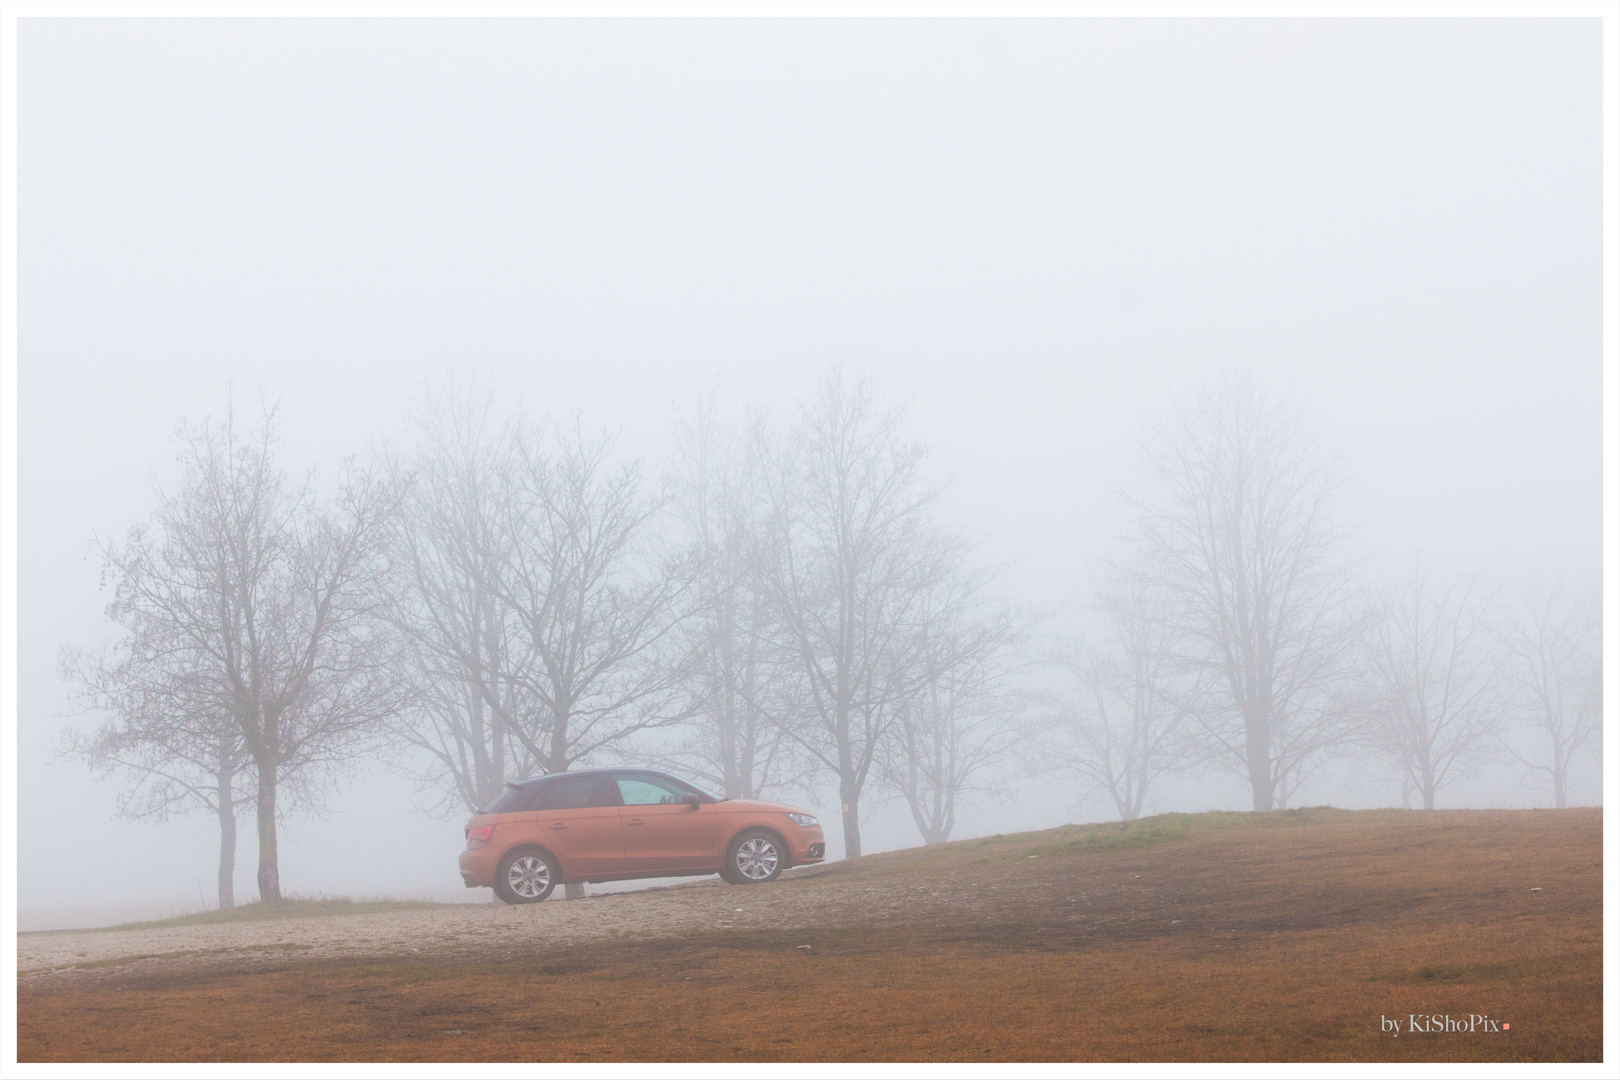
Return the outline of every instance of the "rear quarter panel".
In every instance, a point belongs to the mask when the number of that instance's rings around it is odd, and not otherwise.
[[[489,840],[483,847],[464,852],[461,861],[462,872],[472,872],[482,885],[492,885],[499,860],[507,853],[518,847],[535,846],[551,851],[551,847],[539,826],[533,811],[503,814],[475,816],[468,824],[468,828],[478,825],[494,823],[496,827]]]

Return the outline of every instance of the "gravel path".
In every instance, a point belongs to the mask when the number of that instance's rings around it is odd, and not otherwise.
[[[825,871],[807,867],[766,888],[731,887],[716,881],[520,906],[469,904],[368,914],[277,919],[108,931],[57,931],[18,935],[18,971],[21,979],[78,972],[131,962],[167,963],[298,956],[394,955],[511,945],[563,947],[623,937],[654,939],[718,930],[790,929],[817,924],[836,914],[845,925],[865,887],[808,888],[809,878]],[[866,913],[879,914],[892,905],[874,904]]]
[[[728,931],[792,931],[864,926],[907,927],[955,932],[986,923],[1058,925],[1083,929],[1139,921],[1143,904],[1161,896],[1139,873],[1102,889],[1090,888],[1069,869],[1020,854],[988,864],[979,859],[956,859],[974,865],[933,866],[928,853],[918,850],[791,870],[769,887],[736,887],[713,878],[674,886],[525,905],[464,904],[376,913],[275,919],[106,931],[58,931],[18,935],[19,977],[22,983],[195,965],[309,958],[387,956],[499,951],[502,947],[556,949],[618,939],[644,941]]]

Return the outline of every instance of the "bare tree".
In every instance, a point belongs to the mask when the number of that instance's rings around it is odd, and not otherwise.
[[[1133,502],[1138,516],[1134,542],[1148,572],[1176,613],[1176,640],[1184,646],[1179,662],[1195,673],[1194,684],[1207,689],[1190,708],[1218,757],[1236,767],[1249,782],[1256,811],[1276,808],[1314,763],[1351,733],[1354,718],[1336,693],[1360,630],[1354,602],[1356,567],[1334,555],[1341,538],[1330,517],[1338,480],[1316,451],[1299,411],[1268,400],[1252,377],[1231,372],[1175,410],[1172,421],[1150,428],[1146,455],[1151,489]]]
[[[1027,693],[1013,681],[1025,664],[1020,651],[1028,635],[1031,619],[1027,614],[979,597],[985,578],[963,571],[951,576],[921,625],[923,677],[914,692],[900,702],[894,734],[880,749],[879,759],[885,786],[901,794],[926,844],[946,842],[955,826],[958,808],[969,795],[995,790],[995,771],[1030,734],[1026,719]]]
[[[515,627],[500,686],[515,688],[515,695],[503,696],[495,685],[484,684],[483,699],[529,756],[549,772],[560,772],[581,759],[622,746],[634,735],[684,719],[676,691],[681,676],[672,633],[688,614],[692,570],[687,559],[660,552],[648,528],[664,505],[645,491],[638,464],[612,465],[613,438],[588,436],[577,423],[558,432],[548,454],[531,432],[519,430],[515,463],[501,490],[499,532],[506,559],[498,589]]]
[[[204,653],[165,635],[163,622],[139,618],[139,612],[112,610],[109,617],[126,619],[123,640],[96,652],[64,646],[60,670],[81,707],[110,717],[92,734],[67,728],[56,743],[57,755],[84,760],[99,778],[122,772],[128,785],[118,800],[118,813],[124,817],[161,821],[198,809],[214,815],[221,829],[216,890],[221,910],[233,908],[238,810],[252,804],[252,787],[237,778],[245,763],[244,749],[217,679],[212,678]]]
[[[1458,580],[1443,587],[1434,587],[1420,568],[1400,595],[1384,605],[1374,629],[1370,664],[1372,721],[1369,733],[1375,747],[1397,765],[1405,792],[1417,792],[1425,809],[1433,809],[1438,791],[1467,774],[1488,759],[1509,706],[1503,680],[1505,656],[1493,621],[1494,594],[1484,593],[1477,579]]]
[[[664,504],[645,491],[638,464],[612,465],[613,437],[587,435],[577,417],[572,427],[556,432],[549,454],[532,428],[518,426],[513,433],[514,461],[500,488],[497,530],[504,565],[498,579],[499,597],[512,625],[503,667],[481,682],[481,698],[521,750],[547,772],[563,772],[577,761],[626,749],[636,737],[686,718],[678,690],[683,678],[674,632],[687,615],[692,569],[687,560],[661,552],[649,530]],[[583,895],[582,885],[566,886],[568,897]]]
[[[763,495],[761,470],[743,433],[723,426],[712,399],[705,399],[690,418],[678,423],[676,466],[672,476],[674,518],[692,552],[696,578],[691,616],[681,631],[689,719],[683,737],[661,752],[649,751],[647,757],[694,773],[728,798],[756,798],[802,783],[801,756],[786,730],[795,709],[788,669],[791,658],[781,647],[781,627],[756,561]]]
[[[445,804],[475,812],[488,804],[510,779],[536,772],[542,765],[525,741],[510,734],[509,722],[535,713],[532,699],[523,698],[530,657],[516,640],[516,625],[502,595],[502,576],[512,557],[511,537],[503,528],[502,495],[517,466],[517,444],[493,421],[493,396],[448,385],[429,395],[415,414],[416,443],[409,458],[390,461],[390,471],[402,497],[388,535],[392,577],[388,584],[388,616],[403,642],[394,678],[402,692],[402,706],[391,723],[406,750],[422,753],[427,767],[416,775],[441,792]]]
[[[259,431],[243,439],[230,415],[224,423],[179,427],[181,480],[177,493],[160,496],[150,524],[134,527],[121,547],[104,549],[108,572],[118,582],[109,617],[196,668],[195,699],[218,701],[227,712],[253,773],[259,852],[258,884],[261,900],[280,899],[276,819],[285,802],[316,808],[332,775],[350,767],[354,751],[376,727],[389,704],[382,670],[387,642],[375,623],[380,532],[390,509],[386,490],[361,472],[346,474],[330,511],[317,506],[309,483],[291,489],[273,461],[276,417],[270,412]],[[175,698],[174,715],[187,716],[185,700]]]
[[[859,804],[879,748],[926,674],[926,637],[921,633],[929,592],[953,564],[954,544],[928,526],[937,490],[923,482],[918,471],[924,449],[900,439],[898,414],[881,410],[872,387],[865,380],[849,385],[837,370],[824,379],[787,439],[757,452],[767,464],[766,483],[769,517],[761,536],[760,567],[782,626],[783,644],[792,653],[795,680],[805,703],[803,721],[791,730],[796,741],[838,781],[846,856],[861,854]]]
[[[1531,757],[1508,745],[1509,753],[1528,770],[1548,776],[1557,808],[1568,806],[1571,767],[1585,753],[1601,760],[1602,698],[1601,628],[1598,604],[1570,593],[1559,579],[1549,584],[1526,589],[1510,629],[1508,672],[1513,686],[1514,712],[1523,725],[1544,741],[1544,752]]]
[[[1115,569],[1098,591],[1093,611],[1101,623],[1095,644],[1076,643],[1058,660],[1074,680],[1079,692],[1059,698],[1042,745],[1045,765],[1077,776],[1088,791],[1107,793],[1122,820],[1135,820],[1151,802],[1150,791],[1162,777],[1190,764],[1188,701],[1198,696],[1180,683],[1188,676],[1177,662],[1176,622],[1164,586],[1146,575]]]

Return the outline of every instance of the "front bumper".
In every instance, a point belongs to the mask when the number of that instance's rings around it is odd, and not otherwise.
[[[788,841],[791,861],[794,866],[818,863],[825,860],[825,840],[823,832],[819,824],[808,828],[790,826],[791,831],[785,831],[785,837]]]

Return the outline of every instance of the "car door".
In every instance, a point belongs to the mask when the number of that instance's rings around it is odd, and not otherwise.
[[[609,773],[593,773],[574,776],[564,774],[550,777],[542,784],[536,801],[537,819],[551,849],[561,862],[564,876],[577,879],[624,872],[624,855],[618,790]]]
[[[623,826],[625,863],[639,872],[668,871],[674,873],[702,869],[712,870],[716,864],[718,817],[713,802],[693,806],[682,801],[690,790],[669,779],[650,773],[622,772],[613,774],[622,802],[621,819]]]

